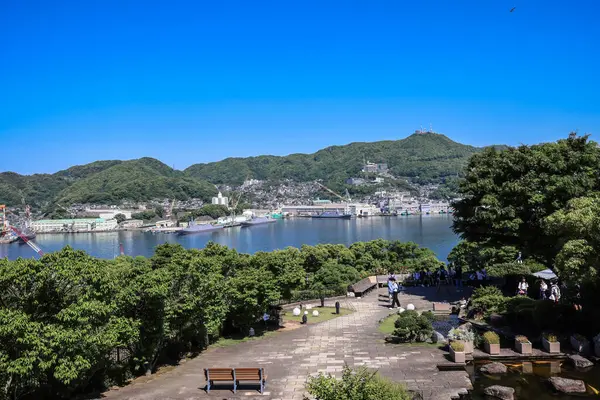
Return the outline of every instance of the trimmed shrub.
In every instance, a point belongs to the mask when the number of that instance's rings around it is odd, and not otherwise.
[[[490,331],[488,331],[483,334],[483,339],[485,343],[490,344],[499,344],[500,342],[500,338],[497,333]]]
[[[372,372],[364,367],[360,367],[353,371],[346,365],[343,370],[341,381],[331,374],[325,375],[321,373],[315,377],[310,377],[307,384],[307,391],[313,397],[320,400],[407,400],[412,398],[404,386],[379,376],[376,372]]]
[[[450,345],[455,352],[464,352],[465,346],[464,342],[460,341],[454,341],[450,343]]]
[[[501,290],[495,286],[481,286],[483,287],[476,288],[473,292],[472,297],[470,298],[475,299],[488,296],[502,296],[503,294]]]
[[[424,342],[430,338],[433,332],[432,322],[425,316],[420,315],[415,311],[409,310],[399,315],[399,316],[394,325],[395,329],[393,335],[403,342]]]
[[[504,312],[506,307],[506,304],[509,298],[505,297],[501,295],[488,295],[472,300],[472,308],[479,309],[485,313],[489,315],[490,313],[497,312],[497,313]]]

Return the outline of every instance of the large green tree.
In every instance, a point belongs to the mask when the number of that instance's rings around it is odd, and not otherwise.
[[[595,142],[589,141],[588,137],[570,134],[568,138],[552,143],[517,147],[502,151],[489,149],[472,157],[468,165],[465,178],[460,185],[461,200],[456,202],[453,229],[464,239],[494,247],[503,246],[513,246],[522,251],[525,256],[535,257],[547,265],[552,265],[562,246],[557,234],[547,229],[545,221],[549,216],[565,207],[569,201],[600,189],[600,150]]]

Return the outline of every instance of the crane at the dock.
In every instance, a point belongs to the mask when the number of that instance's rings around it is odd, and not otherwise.
[[[2,226],[0,232],[0,236],[5,236],[9,235],[13,233],[17,236],[40,256],[44,254],[42,250],[36,243],[31,240],[18,229],[10,224],[6,214],[11,211],[6,209],[6,205],[0,205],[0,219]],[[29,210],[26,206],[26,214],[28,214]]]
[[[346,188],[346,198],[335,192],[324,185],[317,181],[315,181],[316,184],[325,190],[341,199],[343,202],[347,202],[351,201],[351,200],[348,192]]]

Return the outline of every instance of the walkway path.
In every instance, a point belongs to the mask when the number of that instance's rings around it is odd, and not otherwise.
[[[139,380],[124,388],[107,392],[102,397],[109,399],[149,400],[234,399],[273,399],[294,400],[303,398],[307,375],[323,372],[339,375],[345,363],[352,367],[362,365],[376,369],[383,375],[397,381],[405,382],[409,389],[420,391],[425,399],[446,400],[471,387],[465,371],[438,371],[436,365],[440,362],[446,361],[444,352],[432,346],[414,346],[385,344],[384,335],[378,331],[378,321],[390,313],[383,298],[384,288],[361,299],[347,299],[342,301],[342,306],[356,310],[352,314],[258,340],[222,348],[210,349],[196,358],[188,361],[169,372],[155,375],[148,380]],[[252,387],[233,393],[226,389],[211,390],[210,395],[204,391],[205,383],[203,369],[209,367],[230,367],[235,366],[263,366],[268,374],[266,391],[262,396]],[[430,310],[436,295],[434,288],[418,288],[411,294],[403,294],[400,298],[403,305],[413,302],[418,310]]]

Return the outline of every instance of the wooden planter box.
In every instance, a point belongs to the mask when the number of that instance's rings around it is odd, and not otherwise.
[[[532,343],[530,342],[523,343],[518,341],[515,341],[515,348],[518,353],[530,355],[532,354]]]
[[[465,352],[455,352],[453,348],[450,346],[449,345],[450,350],[450,354],[453,361],[457,363],[465,363],[466,361],[466,357]]]
[[[570,343],[573,349],[574,350],[578,353],[589,353],[590,348],[588,340],[580,341],[574,336],[570,336]]]
[[[543,346],[547,353],[556,354],[560,353],[560,342],[549,342],[546,338],[542,338],[542,340]]]
[[[474,343],[472,342],[467,342],[463,341],[464,345],[464,353],[467,354],[472,354],[474,351]]]
[[[499,355],[500,353],[500,344],[494,344],[484,343],[484,347],[486,352],[491,355]]]

